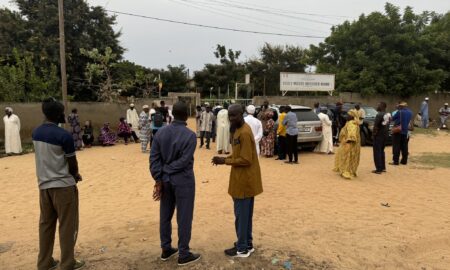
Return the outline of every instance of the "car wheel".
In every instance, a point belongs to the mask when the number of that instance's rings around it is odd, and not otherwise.
[[[366,146],[367,144],[367,140],[366,136],[364,132],[361,132],[361,146]]]

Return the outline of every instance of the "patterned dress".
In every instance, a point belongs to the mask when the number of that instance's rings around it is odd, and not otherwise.
[[[110,146],[115,144],[117,139],[116,134],[110,130],[109,123],[105,123],[103,128],[101,129],[101,133],[99,137],[99,141],[101,142],[103,146]]]
[[[142,111],[139,116],[140,135],[141,147],[142,152],[146,152],[147,148],[147,145],[150,144],[150,141],[152,133],[151,122],[150,115],[144,111]]]
[[[360,159],[360,151],[361,147],[360,138],[360,128],[359,121],[355,120],[349,120],[346,124],[341,130],[339,135],[339,139],[340,145],[336,155],[335,162],[335,166],[334,171],[339,173],[343,178],[347,179],[351,179],[357,176],[357,169],[359,165]]]
[[[81,149],[82,147],[82,143],[81,128],[78,115],[74,113],[70,113],[68,117],[68,121],[71,127],[71,132],[74,142],[75,149]]]
[[[263,136],[261,140],[261,155],[265,156],[266,157],[271,157],[274,155],[275,133],[274,129],[275,123],[273,119],[273,112],[270,110],[266,110],[266,111],[263,123]]]

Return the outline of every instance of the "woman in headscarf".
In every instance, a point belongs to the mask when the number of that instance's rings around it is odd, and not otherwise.
[[[269,157],[273,157],[274,153],[274,149],[275,137],[274,127],[275,123],[273,119],[273,112],[271,109],[267,109],[269,110],[266,110],[263,116],[263,136],[261,140],[261,154],[266,157],[271,158]]]
[[[347,179],[351,179],[357,176],[357,169],[359,165],[360,159],[360,150],[361,146],[360,139],[360,124],[358,116],[358,112],[355,110],[350,110],[347,117],[347,121],[345,125],[341,130],[339,134],[339,141],[340,145],[336,155],[335,162],[335,166],[334,171],[339,173],[343,178]]]
[[[74,142],[75,149],[80,150],[81,150],[82,146],[82,138],[80,134],[81,132],[81,126],[79,121],[79,117],[77,113],[77,109],[75,107],[73,110],[72,108],[72,112],[68,117],[68,123],[70,124],[71,128],[71,132]]]
[[[109,123],[105,123],[103,128],[101,129],[101,133],[99,137],[99,142],[104,146],[111,146],[115,144],[116,140],[116,134],[110,130]]]

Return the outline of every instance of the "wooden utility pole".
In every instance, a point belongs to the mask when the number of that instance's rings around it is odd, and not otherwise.
[[[63,102],[65,109],[65,114],[66,116],[68,111],[67,90],[67,83],[66,66],[65,45],[64,19],[64,17],[63,0],[58,0],[59,20],[59,34],[60,56],[60,62],[61,76],[62,92],[62,96]]]

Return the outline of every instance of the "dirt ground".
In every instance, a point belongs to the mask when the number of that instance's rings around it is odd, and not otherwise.
[[[224,256],[223,250],[230,247],[235,239],[232,200],[227,194],[229,167],[213,167],[210,163],[214,150],[198,149],[195,154],[196,200],[191,249],[204,255],[199,263],[183,269],[289,269],[347,269],[450,269],[450,169],[429,167],[418,163],[411,163],[406,166],[388,167],[388,173],[379,176],[369,173],[373,168],[371,147],[363,147],[358,178],[351,181],[343,180],[332,171],[334,156],[300,152],[300,165],[289,165],[270,159],[261,158],[264,193],[256,198],[254,220],[254,241],[257,251],[248,259],[229,259]],[[151,200],[153,181],[148,172],[148,155],[142,154],[138,145],[132,144],[126,146],[121,144],[110,148],[95,147],[77,153],[84,181],[79,184],[80,204],[80,230],[77,245],[77,256],[85,260],[89,270],[156,269],[176,269],[176,259],[162,264],[159,260],[159,204]],[[34,154],[0,159],[0,270],[34,269],[38,250],[38,219],[39,215],[38,192],[35,173]],[[410,152],[413,157],[425,152],[439,153],[450,152],[450,135],[442,134],[437,136],[415,135],[410,142]],[[54,257],[59,258],[59,244],[56,240]],[[176,224],[174,220],[174,244],[177,240]],[[387,150],[389,161],[391,150],[390,146]]]

